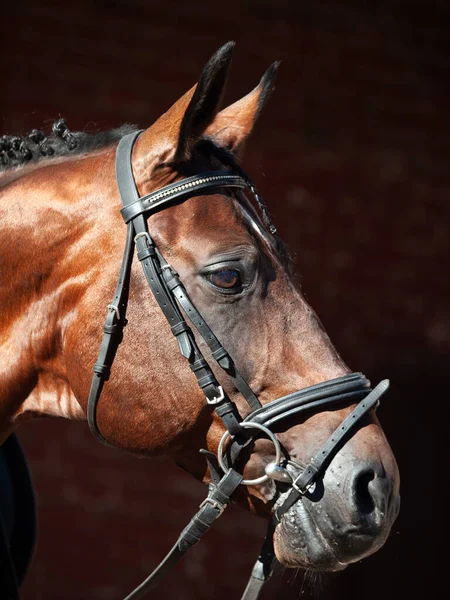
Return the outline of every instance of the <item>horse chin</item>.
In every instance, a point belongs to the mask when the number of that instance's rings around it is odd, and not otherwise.
[[[331,531],[324,532],[317,524],[311,512],[303,502],[299,502],[283,516],[281,523],[276,526],[274,537],[274,546],[277,559],[283,566],[293,568],[301,568],[309,570],[327,572],[335,572],[343,570],[350,564],[368,556],[377,550],[383,544],[384,540],[375,540],[369,535],[350,535],[344,539],[340,536],[334,536]]]
[[[303,505],[294,512],[292,508],[283,518],[282,522],[276,527],[274,537],[274,547],[277,560],[284,566],[290,568],[299,568],[316,571],[333,572],[343,570],[348,563],[340,561],[331,547],[331,543],[327,541],[318,528],[310,514]]]

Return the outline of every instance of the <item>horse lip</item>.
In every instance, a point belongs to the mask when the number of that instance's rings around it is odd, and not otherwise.
[[[300,567],[320,571],[340,571],[346,568],[349,564],[338,559],[329,541],[324,536],[306,505],[301,500],[284,515],[283,520],[275,527],[274,540],[275,553],[279,562],[285,566],[296,568]],[[294,534],[298,545],[294,545],[289,550],[289,557],[279,546],[284,543],[283,538],[291,539]],[[315,555],[312,560],[308,557],[308,553]],[[299,551],[300,544],[304,549]],[[276,504],[281,502],[280,497]],[[297,525],[301,519],[301,525]],[[292,555],[296,557],[291,560]]]

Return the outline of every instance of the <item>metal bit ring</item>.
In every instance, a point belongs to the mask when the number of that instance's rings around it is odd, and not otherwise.
[[[282,459],[282,455],[280,443],[273,432],[266,427],[258,423],[249,421],[245,421],[239,424],[245,429],[258,429],[267,435],[274,445],[276,454],[275,462],[278,466]],[[229,469],[223,459],[224,444],[228,437],[233,437],[227,430],[223,435],[219,443],[218,450],[218,456],[217,456],[219,464],[224,473],[228,473]],[[241,482],[242,485],[255,485],[260,484],[268,480],[269,476],[266,474],[258,478],[252,479],[243,479]]]

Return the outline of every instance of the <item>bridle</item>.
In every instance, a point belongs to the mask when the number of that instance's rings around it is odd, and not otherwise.
[[[87,418],[92,433],[102,442],[109,445],[98,428],[96,416],[97,405],[104,383],[109,377],[112,364],[126,324],[126,318],[131,268],[135,246],[149,286],[177,341],[181,353],[187,360],[207,403],[213,407],[226,429],[220,442],[217,456],[206,450],[201,450],[207,461],[212,476],[208,495],[167,556],[149,577],[124,600],[134,600],[143,597],[201,537],[224,510],[239,485],[257,485],[270,478],[291,486],[287,496],[276,509],[260,554],[256,562],[242,600],[256,600],[264,582],[270,577],[275,559],[273,547],[273,531],[285,513],[311,489],[342,445],[347,441],[370,410],[378,406],[379,400],[389,387],[387,379],[371,390],[369,381],[360,373],[354,373],[305,388],[273,401],[263,406],[209,326],[194,305],[176,271],[165,260],[149,233],[147,220],[150,215],[176,202],[183,202],[203,191],[224,188],[250,189],[262,213],[263,220],[271,236],[276,233],[261,198],[252,183],[240,168],[202,173],[166,186],[140,198],[132,172],[131,156],[134,143],[142,131],[123,136],[118,146],[116,156],[116,177],[123,207],[121,213],[127,227],[127,238],[114,298],[108,309],[103,336],[88,400]],[[303,413],[333,408],[334,406],[359,402],[356,406],[304,468],[287,458],[272,428],[283,420]],[[266,465],[264,475],[252,480],[245,480],[235,468],[236,461],[244,448],[260,434],[266,435],[275,445],[275,461]],[[219,383],[199,348],[192,330],[182,314],[186,315],[209,348],[213,358],[232,381],[252,410],[245,420]]]

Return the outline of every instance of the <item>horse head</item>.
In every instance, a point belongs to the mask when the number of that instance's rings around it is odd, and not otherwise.
[[[127,323],[110,372],[95,410],[95,424],[107,442],[133,453],[146,455],[165,454],[204,483],[211,483],[217,466],[213,461],[208,469],[199,448],[216,454],[222,439],[221,452],[230,453],[242,419],[269,427],[278,442],[258,431],[243,441],[233,467],[251,484],[239,486],[234,498],[242,506],[268,519],[283,506],[274,531],[275,554],[282,565],[334,571],[373,553],[385,542],[399,508],[399,476],[396,462],[374,411],[368,407],[348,436],[333,444],[319,473],[286,508],[293,482],[348,418],[352,418],[366,382],[361,376],[351,376],[295,280],[287,252],[271,225],[266,208],[239,164],[244,145],[272,91],[277,65],[271,66],[253,92],[220,111],[220,105],[231,59],[232,45],[228,43],[209,60],[198,82],[130,146],[130,167],[138,195],[154,201],[159,190],[175,190],[177,183],[204,174],[231,170],[241,185],[210,186],[157,207],[146,215],[135,208],[134,216],[146,216],[149,237],[136,242],[142,261],[150,260],[150,240],[160,267],[159,276],[170,287],[174,277],[183,284],[177,295],[189,323],[191,305],[208,332],[194,340],[189,328],[172,331],[136,260],[130,270]],[[12,200],[18,197],[20,184],[33,191],[35,220],[52,237],[39,236],[40,252],[36,259],[44,275],[41,287],[21,303],[28,311],[35,303],[41,320],[54,325],[52,333],[40,331],[29,316],[28,322],[41,333],[34,335],[32,348],[24,342],[31,329],[20,330],[24,345],[33,359],[17,371],[27,382],[25,399],[16,391],[13,421],[35,412],[59,412],[51,398],[56,395],[70,417],[85,420],[92,368],[100,341],[103,309],[112,299],[125,237],[114,170],[115,148],[110,146],[71,159],[49,160],[8,185]],[[205,387],[218,383],[236,418],[227,440],[223,439],[226,428],[213,397],[205,401]],[[233,366],[222,369],[206,337],[211,330]],[[197,378],[191,352],[198,350],[212,370]],[[334,404],[314,400],[319,390],[326,390],[326,399],[336,389]],[[263,410],[271,405],[284,407],[280,419]],[[256,194],[256,207],[243,190],[244,185]],[[308,398],[308,411],[298,410],[303,398]],[[183,341],[197,346],[180,353]],[[344,390],[357,381],[355,395]],[[249,407],[245,390],[258,405]],[[191,304],[183,304],[183,289]]]

